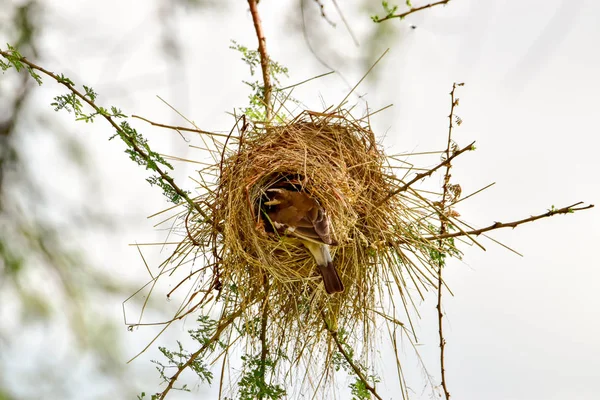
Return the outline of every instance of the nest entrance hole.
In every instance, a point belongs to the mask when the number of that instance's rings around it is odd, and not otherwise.
[[[310,193],[304,186],[305,178],[302,174],[294,173],[284,173],[280,172],[268,175],[263,179],[261,183],[256,185],[252,190],[255,194],[257,190],[260,195],[256,196],[253,206],[254,210],[259,210],[265,231],[270,234],[274,233],[275,230],[272,224],[268,219],[267,214],[275,206],[264,205],[270,200],[267,194],[267,190],[272,189],[283,189],[291,191]]]

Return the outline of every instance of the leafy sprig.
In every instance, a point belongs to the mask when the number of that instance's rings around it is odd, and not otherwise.
[[[174,169],[165,159],[151,149],[146,139],[135,129],[131,127],[127,121],[117,123],[117,119],[122,119],[128,117],[118,108],[113,106],[106,108],[96,104],[98,95],[90,86],[82,85],[82,90],[78,89],[74,81],[65,75],[51,72],[31,62],[21,55],[16,48],[8,44],[6,51],[0,49],[0,68],[4,71],[14,67],[17,71],[26,69],[30,75],[38,84],[42,84],[41,74],[48,76],[68,89],[68,93],[56,96],[51,104],[55,111],[65,110],[74,114],[76,121],[93,122],[96,116],[102,117],[117,131],[110,139],[118,137],[128,146],[125,151],[134,162],[157,173],[146,180],[151,184],[158,186],[163,190],[163,194],[172,202],[176,204],[184,200],[188,203],[189,207],[195,209],[205,220],[210,221],[210,216],[189,198],[189,192],[179,188],[167,171]]]
[[[354,377],[354,381],[348,385],[351,390],[352,400],[370,400],[372,395],[379,397],[374,391],[374,384],[380,382],[379,376],[373,374],[369,374],[366,367],[362,363],[356,362],[354,354],[354,348],[348,344],[348,333],[343,329],[339,329],[333,337],[337,344],[339,351],[332,354],[332,363],[336,371],[343,370],[350,375]],[[369,382],[373,382],[372,386]]]
[[[18,50],[9,44],[7,44],[8,51],[2,52],[2,56],[8,61],[6,62],[0,59],[0,68],[3,72],[7,70],[12,67],[16,69],[19,73],[22,69],[26,69],[30,75],[38,84],[38,85],[42,85],[42,79],[40,75],[31,66],[24,62],[25,58],[20,54]]]
[[[407,16],[414,13],[437,6],[447,4],[451,0],[443,0],[431,3],[421,6],[417,7],[413,7],[411,0],[406,0],[405,3],[409,10],[402,13],[396,14],[398,7],[397,5],[391,6],[386,0],[382,1],[382,6],[384,11],[384,15],[382,16],[375,15],[371,17],[372,21],[376,23],[380,23],[392,19],[397,18],[401,20]]]
[[[266,114],[264,101],[265,93],[265,85],[258,80],[250,81],[241,81],[252,89],[248,97],[249,101],[249,106],[240,111],[253,121],[264,121],[266,118]],[[232,39],[230,49],[240,52],[242,61],[249,67],[251,76],[255,75],[257,69],[261,67],[261,62],[259,50],[253,50],[233,40]],[[288,77],[288,68],[283,66],[279,63],[269,58],[269,71],[273,86],[273,90],[277,94],[277,88],[281,83],[280,79],[284,76]],[[283,116],[276,116],[278,119],[283,120]]]
[[[253,356],[245,355],[241,357],[243,364],[244,373],[238,383],[238,400],[245,400],[265,399],[274,400],[280,399],[287,394],[281,385],[268,382],[265,378],[267,371],[272,373],[275,368],[275,361],[268,357],[263,361],[260,355]]]

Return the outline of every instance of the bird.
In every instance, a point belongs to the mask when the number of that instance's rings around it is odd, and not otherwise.
[[[320,205],[318,201],[305,192],[288,190],[281,188],[270,188],[266,190],[268,199],[263,205],[269,206],[266,212],[269,220],[277,232],[299,239],[315,260],[324,284],[325,291],[329,294],[344,292],[344,286],[335,267],[328,246],[335,244],[330,235],[330,221],[325,211]]]

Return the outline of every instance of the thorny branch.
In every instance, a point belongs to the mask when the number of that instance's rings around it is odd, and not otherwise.
[[[442,301],[443,279],[442,271],[445,263],[441,253],[438,262],[438,278],[437,303],[436,307],[437,311],[440,354],[440,362],[441,384],[446,400],[450,399],[445,373],[445,351],[446,341],[443,334],[443,320]],[[444,214],[446,207],[446,201],[448,200],[450,180],[451,176],[450,171],[452,167],[452,163],[447,163],[443,183],[443,191],[440,203],[440,236],[447,232],[448,219]],[[454,96],[457,86],[463,86],[463,83],[458,84],[454,83],[450,93],[451,99],[451,107],[449,117],[448,137],[446,151],[446,160],[450,159],[450,154],[452,146],[452,137],[454,110],[458,103],[458,99]],[[439,248],[443,250],[443,239],[439,239]]]
[[[472,235],[478,236],[483,233],[493,230],[508,227],[514,228],[522,224],[535,221],[544,218],[560,214],[567,214],[579,211],[594,208],[593,203],[586,206],[576,207],[584,203],[583,202],[579,202],[572,205],[558,209],[553,208],[542,214],[519,220],[505,223],[497,222],[489,226],[482,228],[469,231],[448,233],[438,235],[422,237],[425,240],[436,240],[448,238]]]
[[[440,168],[450,164],[452,160],[460,155],[465,152],[470,150],[474,150],[474,146],[475,142],[472,143],[463,148],[459,150],[454,151],[451,156],[445,158],[446,159],[436,166],[424,172],[417,174],[414,178],[404,185],[396,190],[387,195],[379,204],[380,205],[384,203],[394,196],[407,190],[413,184],[419,180],[432,175],[434,172]],[[435,239],[439,239],[436,236]]]
[[[402,19],[411,14],[430,8],[435,6],[447,4],[451,0],[443,0],[437,2],[428,4],[420,7],[411,8],[407,11],[403,13],[399,14],[394,14],[388,15],[382,18],[378,18],[373,21],[379,23],[387,20],[395,18]]]
[[[270,63],[266,45],[266,41],[257,7],[258,1],[256,0],[248,0],[249,5],[258,41],[258,48],[261,60],[261,66],[264,85],[264,99],[263,97],[266,113],[266,118],[267,122],[271,120],[272,112],[271,96],[272,86],[270,79]]]

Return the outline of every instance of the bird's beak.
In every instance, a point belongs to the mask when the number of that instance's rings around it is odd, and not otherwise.
[[[273,199],[264,203],[264,205],[271,206],[278,205],[282,203],[282,201],[278,199]],[[282,189],[274,188],[270,188],[266,190],[266,192],[270,192],[281,193],[284,191]],[[267,194],[268,195],[270,193],[267,193]]]
[[[271,206],[281,204],[281,201],[279,200],[273,199],[275,200],[270,200],[264,203],[264,205]]]

